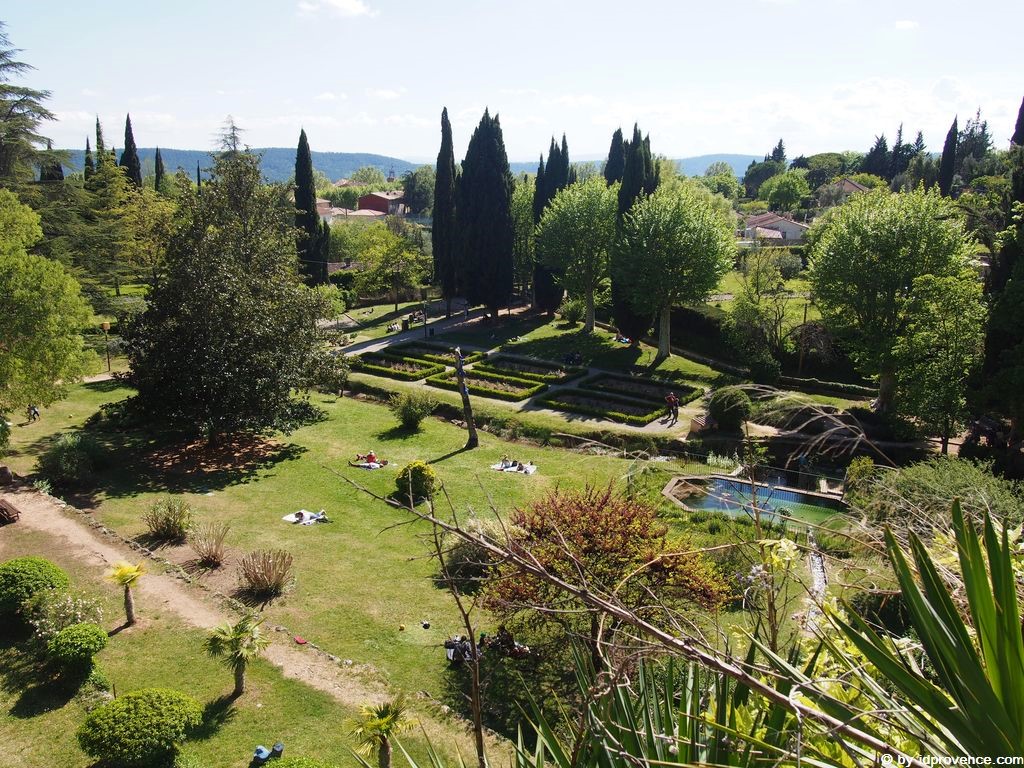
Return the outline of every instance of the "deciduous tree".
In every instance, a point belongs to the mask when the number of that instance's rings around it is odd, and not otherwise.
[[[586,304],[584,332],[591,333],[594,327],[594,296],[601,283],[607,279],[608,258],[614,241],[617,206],[617,190],[615,186],[608,187],[604,179],[595,177],[586,182],[569,186],[559,192],[545,210],[537,231],[537,248],[539,259],[559,274],[559,280],[571,296],[583,298]]]
[[[703,301],[731,267],[735,246],[733,227],[711,199],[710,193],[694,183],[659,190],[649,197],[641,198],[624,217],[615,249],[617,260],[633,267],[619,273],[623,288],[635,310],[660,316],[658,351],[660,357],[671,355],[670,336],[671,307],[677,304]]]
[[[810,256],[812,289],[827,324],[842,337],[863,374],[879,376],[878,411],[890,411],[897,391],[897,361],[893,354],[894,342],[904,335],[915,318],[914,280],[925,275],[940,277],[963,274],[970,243],[962,217],[953,204],[931,190],[892,194],[883,188],[851,197],[846,203],[812,229]]]
[[[402,177],[402,183],[404,194],[404,203],[414,215],[420,215],[430,211],[433,206],[435,185],[436,181],[434,168],[429,165],[423,165],[411,171],[407,171]]]

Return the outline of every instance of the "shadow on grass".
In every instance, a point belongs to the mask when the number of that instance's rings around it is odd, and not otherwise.
[[[126,387],[127,386],[124,382],[117,379],[108,379],[85,383],[81,385],[84,388],[96,392],[112,392]]]
[[[421,429],[419,426],[412,428],[399,424],[375,433],[374,437],[380,440],[385,441],[405,440],[420,433]]]
[[[463,447],[456,449],[436,458],[427,460],[426,463],[431,465],[440,463],[446,460],[454,457],[468,450],[472,450],[467,446],[463,446]]]
[[[27,634],[17,636],[5,635],[0,641],[0,685],[6,693],[20,694],[9,711],[13,717],[21,719],[32,718],[45,713],[63,708],[76,694],[87,676],[87,672],[56,677],[32,651]]]
[[[215,736],[223,726],[233,721],[237,715],[235,704],[236,698],[231,694],[225,694],[206,703],[204,707],[201,724],[191,733],[190,738],[197,740],[206,740]]]

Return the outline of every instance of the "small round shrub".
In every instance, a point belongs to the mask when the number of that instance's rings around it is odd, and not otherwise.
[[[778,268],[784,280],[789,280],[797,277],[803,268],[803,264],[800,256],[788,251],[784,251],[777,256],[775,260]]]
[[[119,768],[138,768],[155,765],[176,752],[177,744],[185,739],[188,733],[202,723],[202,706],[192,698],[174,690],[153,688],[139,690],[120,696],[90,713],[76,734],[80,746],[87,755]]]
[[[748,360],[748,364],[751,378],[757,383],[771,385],[773,386],[777,384],[781,375],[781,363],[766,349],[761,349]]]
[[[389,402],[389,407],[399,421],[402,427],[410,431],[418,430],[423,419],[430,415],[436,408],[438,403],[429,392],[415,391],[393,393]]]
[[[586,306],[584,301],[580,299],[566,299],[558,309],[558,312],[566,322],[572,325],[576,325],[584,319],[586,315]]]
[[[56,486],[71,487],[85,487],[94,483],[97,472],[105,467],[105,455],[101,446],[91,437],[78,432],[67,432],[60,435],[39,459],[39,471]]]
[[[85,668],[91,666],[94,655],[107,646],[108,637],[106,632],[96,624],[90,623],[78,623],[65,628],[58,632],[47,644],[47,653],[50,659],[56,662],[62,667],[76,669]]]
[[[10,560],[0,565],[0,616],[13,616],[21,611],[22,604],[43,590],[52,589],[66,590],[69,586],[70,582],[65,572],[53,563],[41,557],[29,556]]]
[[[745,391],[735,387],[728,387],[717,390],[711,394],[708,400],[708,412],[717,423],[719,428],[724,431],[737,431],[750,416],[752,412],[752,403]]]
[[[168,497],[157,500],[143,516],[143,520],[146,524],[150,534],[155,539],[161,541],[180,541],[185,538],[193,522],[193,516],[191,506],[185,499],[178,497]]]
[[[432,499],[437,488],[438,482],[436,473],[431,466],[422,461],[416,460],[405,466],[401,471],[396,481],[397,489],[395,496],[401,502],[408,502],[410,495],[414,503],[425,499]]]

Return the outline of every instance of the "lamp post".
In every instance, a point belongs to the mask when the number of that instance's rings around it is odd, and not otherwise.
[[[110,322],[103,322],[100,326],[104,334],[107,365],[107,371],[111,372],[111,363],[108,330],[110,329]]]

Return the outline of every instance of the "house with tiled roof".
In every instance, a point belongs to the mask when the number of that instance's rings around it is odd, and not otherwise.
[[[768,240],[787,243],[801,243],[808,229],[808,225],[774,213],[765,213],[748,217],[745,221],[745,227],[742,234],[744,238]]]
[[[362,196],[358,200],[358,210],[373,210],[389,215],[404,215],[407,211],[404,202],[404,192],[400,190],[394,191],[384,191],[372,192]]]

